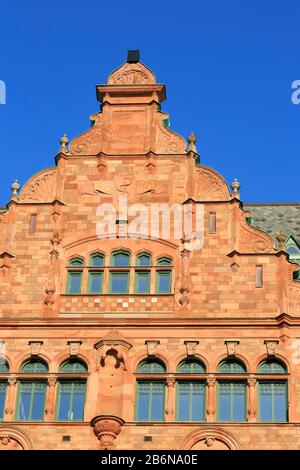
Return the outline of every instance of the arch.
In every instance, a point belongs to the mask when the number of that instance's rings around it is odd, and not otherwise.
[[[145,251],[141,251],[140,253],[136,254],[136,260],[135,262],[136,266],[145,266],[145,267],[153,265],[152,264],[152,256],[149,252]],[[144,261],[147,261],[148,259],[148,263],[144,263]]]
[[[187,360],[188,360],[189,356],[187,356],[186,352],[185,354],[181,352],[181,353],[175,356],[173,360],[172,358],[172,363],[174,366],[174,370],[176,370],[179,364],[184,361]],[[207,359],[202,355],[197,353],[191,358],[194,360],[198,361],[204,365],[205,371],[210,371],[209,363]]]
[[[280,362],[282,362],[286,369],[286,372],[284,373],[289,373],[291,368],[290,369],[290,364],[287,358],[282,356],[282,355],[276,353],[276,356],[274,356],[274,360],[276,360]],[[254,371],[255,373],[258,369],[260,364],[264,361],[268,360],[271,357],[264,354],[263,354],[258,357],[257,358],[255,362],[255,367]]]
[[[98,251],[92,251],[89,255],[89,267],[104,267],[105,265],[105,255],[103,252],[96,250]],[[97,257],[103,261],[103,264],[99,265],[99,266],[93,263],[93,259],[96,259]]]
[[[230,198],[230,191],[227,183],[223,176],[221,175],[215,170],[207,166],[201,165],[196,165],[196,172],[194,176],[194,190],[192,195],[196,200],[200,201],[229,200]]]
[[[57,372],[58,371],[61,364],[68,361],[72,358],[69,353],[63,352],[62,352],[58,354],[53,358],[53,364],[55,367],[53,371],[53,373]],[[82,362],[86,364],[89,373],[90,370],[91,372],[91,361],[86,355],[81,352],[75,357],[75,358]]]
[[[35,358],[29,358],[31,359],[25,361],[21,364],[20,371],[22,373],[27,373],[42,374],[47,373],[49,372],[49,368],[48,363],[39,357]]]
[[[77,256],[73,256],[68,259],[68,267],[74,267],[79,268],[84,267],[85,261],[83,257],[79,255],[80,256],[76,255]]]
[[[211,369],[216,371],[221,363],[231,359],[241,363],[243,364],[245,368],[247,373],[250,371],[250,367],[248,359],[243,355],[239,353],[240,354],[236,354],[233,356],[232,357],[225,354],[219,356],[214,360],[212,365],[215,366]]]
[[[186,359],[180,362],[177,367],[176,372],[179,373],[195,374],[196,373],[205,373],[206,371],[205,365],[200,361],[196,359],[192,359],[186,358]]]
[[[214,446],[216,450],[220,450],[220,446],[215,444],[219,443],[223,444],[223,450],[241,450],[241,445],[239,441],[235,435],[221,428],[215,427],[201,427],[189,433],[183,440],[180,445],[179,450],[192,450],[198,443],[203,442],[203,450],[214,450]]]
[[[136,354],[132,356],[130,363],[130,369],[134,374],[137,370],[139,365],[143,362],[149,359],[149,356],[146,354],[137,352]],[[167,373],[170,369],[170,364],[168,358],[160,353],[157,353],[154,358],[160,361],[165,365]]]
[[[156,260],[155,264],[156,266],[171,267],[173,266],[173,258],[172,258],[169,256],[159,256]]]
[[[17,427],[8,425],[0,425],[0,450],[33,450],[33,443],[29,434],[22,430]],[[16,448],[12,441],[19,444],[20,448]]]
[[[245,364],[240,360],[235,357],[233,359],[229,358],[220,362],[218,365],[217,370],[218,373],[233,374],[237,373],[237,374],[241,373],[245,373],[247,372],[247,368]]]
[[[110,259],[110,265],[116,267],[129,267],[131,264],[131,251],[126,249],[117,249],[119,250],[114,250],[111,252]],[[119,257],[120,261],[116,261],[115,257]],[[128,262],[127,264],[122,264],[125,263],[125,262],[127,258]],[[123,261],[121,261],[122,259],[123,257]]]
[[[137,368],[137,373],[150,374],[154,374],[159,373],[157,374],[166,373],[166,370],[167,372],[166,366],[163,362],[158,359],[154,358],[148,358],[144,361],[140,362],[140,363]]]
[[[29,178],[23,187],[20,192],[19,199],[21,202],[25,202],[28,200],[36,202],[50,202],[54,201],[57,197],[56,184],[56,177],[57,167],[51,167],[40,171]]]
[[[15,358],[14,359],[13,363],[15,371],[19,371],[20,370],[23,363],[33,358],[34,356],[31,355],[27,352],[27,353],[22,352]],[[46,362],[49,368],[49,372],[52,372],[51,368],[52,360],[50,356],[47,351],[47,356],[43,350],[43,353],[39,353],[39,354],[40,355],[34,357],[44,360],[42,361]]]
[[[62,373],[72,373],[76,374],[87,373],[88,369],[87,364],[83,361],[77,358],[72,359],[71,357],[70,359],[65,361],[60,364],[59,368],[59,372]]]
[[[275,374],[279,373],[280,374],[285,374],[287,373],[287,369],[286,365],[282,361],[277,359],[278,358],[267,358],[259,363],[257,370],[258,373]]]

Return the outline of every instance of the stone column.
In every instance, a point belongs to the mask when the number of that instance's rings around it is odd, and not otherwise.
[[[175,417],[175,388],[176,382],[175,377],[169,377],[166,379],[167,385],[167,391],[166,402],[165,415],[166,421],[174,421]]]
[[[4,416],[4,421],[12,421],[14,417],[15,408],[16,404],[16,398],[17,378],[15,377],[10,377],[8,379],[6,404]]]
[[[256,389],[257,379],[254,377],[250,377],[247,379],[248,391],[248,407],[247,411],[248,417],[248,422],[256,422],[257,420],[257,416]]]
[[[49,377],[48,380],[48,384],[46,400],[45,419],[45,421],[53,421],[54,419],[55,405],[55,390],[57,381],[57,377]]]
[[[118,435],[119,435],[124,424],[124,420],[119,417],[112,415],[99,415],[94,418],[91,422],[91,426],[93,427],[95,435],[99,441],[99,450],[114,450],[116,447],[116,439]]]
[[[213,377],[209,377],[206,379],[207,389],[207,404],[206,409],[207,421],[210,422],[215,421],[216,406],[214,405],[216,404],[215,391],[216,379]]]

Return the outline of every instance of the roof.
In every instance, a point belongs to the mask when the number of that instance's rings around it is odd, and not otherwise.
[[[286,236],[293,235],[296,241],[300,243],[300,203],[272,203],[268,204],[258,203],[243,203],[243,209],[251,211],[251,224],[263,230],[271,235],[276,241],[276,236],[280,231],[284,232]]]

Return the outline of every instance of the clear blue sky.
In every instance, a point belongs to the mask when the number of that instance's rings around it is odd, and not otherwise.
[[[58,150],[60,136],[66,131],[70,139],[89,128],[89,115],[99,110],[95,94],[95,84],[104,83],[109,73],[126,59],[127,49],[140,49],[142,61],[154,71],[159,81],[167,84],[167,99],[162,109],[170,114],[171,128],[187,138],[191,130],[198,136],[198,148],[202,163],[218,170],[231,183],[236,176],[241,184],[241,198],[247,202],[299,201],[300,147],[300,106],[291,103],[291,83],[300,78],[300,4],[296,1],[231,0],[165,1],[123,1],[29,0],[23,1],[1,0],[0,48],[1,52],[0,79],[7,83],[7,105],[0,105],[0,144],[1,166],[0,206],[8,201],[12,181],[17,177],[22,185],[33,173],[54,164],[54,157]]]

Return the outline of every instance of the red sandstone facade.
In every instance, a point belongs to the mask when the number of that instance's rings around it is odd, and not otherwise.
[[[277,247],[271,236],[248,223],[249,212],[243,210],[238,183],[233,183],[231,192],[222,176],[212,169],[199,163],[193,134],[187,142],[166,126],[167,115],[161,112],[159,105],[165,99],[165,86],[157,83],[154,74],[140,62],[127,62],[111,74],[106,85],[97,86],[97,97],[102,104],[100,112],[91,116],[92,128],[71,141],[64,137],[54,166],[35,174],[19,192],[18,184],[14,184],[11,200],[0,214],[0,266],[1,280],[0,319],[2,354],[9,368],[0,378],[7,384],[3,420],[0,424],[0,449],[89,449],[106,448],[129,449],[300,449],[300,284],[292,279],[297,266],[290,263],[284,249],[284,236]],[[193,215],[198,204],[204,206],[204,246],[198,250],[189,250],[189,240],[115,238],[99,239],[95,231],[98,223],[97,208],[100,203],[116,203],[123,194],[130,203],[141,203],[148,207],[152,203],[191,204]],[[203,421],[177,421],[176,416],[176,383],[185,376],[177,372],[178,364],[190,357],[200,360],[206,369],[200,377],[205,385],[205,415]],[[160,377],[165,387],[164,417],[162,422],[136,420],[138,365],[148,359],[162,361],[166,370]],[[59,366],[70,358],[80,358],[87,366],[87,372],[79,374],[79,378],[87,382],[83,420],[71,422],[56,420],[58,385],[63,376]],[[217,382],[228,377],[218,372],[218,365],[229,358],[241,361],[246,369],[245,375],[233,374],[232,380],[243,381],[246,388],[246,413],[244,422],[218,420]],[[20,373],[22,364],[31,358],[41,358],[48,366],[48,372],[38,377],[47,384],[45,408],[42,421],[21,421],[16,418],[20,380],[36,379],[37,375]],[[288,415],[286,422],[261,422],[259,417],[258,382],[264,379],[287,382]],[[128,294],[110,294],[111,252],[124,249],[131,254]],[[88,293],[88,259],[95,251],[105,255],[101,295]],[[149,293],[143,295],[135,292],[135,259],[138,254],[145,251],[151,255]],[[81,294],[73,294],[66,291],[69,259],[83,258]],[[157,260],[163,257],[172,259],[170,293],[156,293]],[[280,360],[287,370],[279,377],[275,374],[265,377],[257,372],[260,362],[272,359]]]

